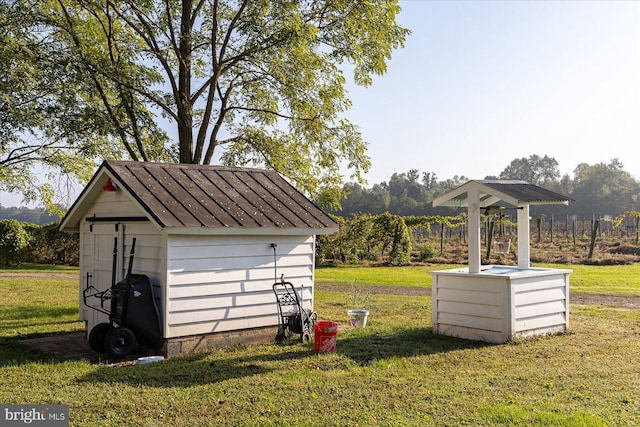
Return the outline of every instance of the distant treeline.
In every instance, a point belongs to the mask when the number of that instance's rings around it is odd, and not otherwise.
[[[5,207],[0,204],[0,220],[10,219],[14,219],[22,223],[29,223],[39,225],[48,224],[60,220],[59,216],[50,214],[43,208],[13,207]]]
[[[560,193],[574,199],[568,206],[560,205],[531,206],[531,217],[543,215],[550,218],[555,214],[557,219],[576,216],[585,220],[608,217],[617,218],[625,212],[640,211],[640,183],[629,172],[625,171],[622,164],[617,158],[607,163],[588,164],[582,163],[575,168],[571,176],[560,174],[557,161],[553,157],[532,155],[527,158],[519,158],[512,161],[498,176],[486,176],[482,179],[510,179],[523,180]],[[340,201],[341,209],[329,212],[347,218],[353,214],[362,213],[376,215],[388,212],[393,215],[408,216],[456,216],[461,210],[445,207],[432,208],[433,199],[469,181],[464,175],[457,175],[450,179],[440,180],[434,172],[422,172],[416,169],[412,169],[406,172],[394,173],[388,181],[375,184],[368,188],[356,183],[346,183],[344,189],[348,195]],[[58,216],[50,214],[43,208],[7,207],[0,206],[0,219],[14,219],[21,222],[41,225],[60,220]]]
[[[627,211],[640,211],[640,182],[623,169],[622,163],[615,158],[609,162],[591,165],[584,163],[577,166],[572,176],[560,174],[557,161],[553,157],[533,155],[528,158],[515,159],[497,176],[487,176],[482,179],[510,179],[523,180],[560,193],[574,199],[568,206],[560,205],[531,206],[532,217],[544,215],[550,218],[555,215],[559,218],[576,215],[584,218],[617,217]],[[393,174],[389,181],[376,184],[369,188],[353,183],[346,184],[345,189],[349,196],[341,200],[342,209],[331,212],[347,218],[356,213],[380,214],[387,212],[392,214],[405,216],[418,215],[455,215],[461,211],[445,207],[432,208],[433,199],[467,182],[469,179],[463,175],[440,181],[435,173],[412,169],[407,172]]]

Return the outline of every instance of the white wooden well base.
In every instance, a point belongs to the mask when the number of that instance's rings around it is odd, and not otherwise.
[[[478,340],[495,343],[501,343],[529,336],[566,332],[569,326],[569,275],[573,270],[536,268],[520,269],[512,266],[482,266],[480,273],[469,273],[468,268],[436,271],[432,272],[433,333],[473,340]]]

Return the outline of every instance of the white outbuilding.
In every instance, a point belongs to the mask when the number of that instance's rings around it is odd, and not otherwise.
[[[313,308],[315,235],[334,233],[338,228],[334,221],[274,171],[216,166],[115,161],[106,161],[99,168],[62,221],[60,230],[80,233],[80,318],[86,322],[88,332],[100,322],[108,322],[108,315],[85,305],[81,294],[88,285],[104,291],[125,277],[133,238],[136,242],[132,272],[150,277],[160,317],[164,355],[168,357],[240,342],[267,342],[274,338],[279,319],[276,300],[272,288],[275,279],[281,275],[301,289],[304,308]]]

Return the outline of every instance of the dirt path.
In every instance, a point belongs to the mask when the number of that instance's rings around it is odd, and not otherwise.
[[[71,281],[79,279],[79,273],[75,272],[22,272],[18,273],[8,272],[2,272],[0,275],[0,280],[60,280]]]
[[[615,296],[603,295],[585,294],[575,293],[570,295],[570,302],[575,304],[588,305],[599,305],[622,308],[636,309],[640,309],[640,297],[631,297]]]
[[[590,294],[577,293],[570,294],[570,302],[574,304],[587,305],[600,305],[614,307],[634,309],[640,309],[640,298],[636,297],[630,297]],[[389,294],[415,296],[431,296],[431,288],[411,287],[383,286],[366,286],[372,293],[379,294]],[[322,283],[316,285],[316,289],[329,291],[350,292],[350,285],[328,284]]]

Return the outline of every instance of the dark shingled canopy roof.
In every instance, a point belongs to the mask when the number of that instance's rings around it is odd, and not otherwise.
[[[124,161],[104,161],[83,193],[87,191],[104,169],[114,177],[114,183],[128,192],[160,227],[198,227],[221,228],[233,227],[252,228],[305,228],[316,229],[337,228],[335,222],[284,179],[277,172],[257,169],[204,165],[178,164]],[[68,213],[72,212],[83,196],[82,194]]]
[[[480,202],[485,206],[489,206],[502,200],[515,205],[558,204],[565,204],[574,199],[521,180],[472,180],[449,192],[434,199],[433,206],[455,206],[459,207],[467,205],[468,189],[475,186],[479,190]]]
[[[512,180],[478,180],[477,182],[511,196],[523,202],[532,204],[541,203],[561,203],[574,200],[563,195],[524,181]]]

